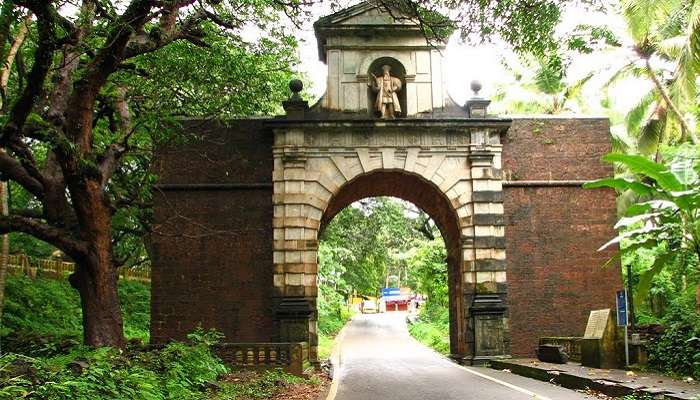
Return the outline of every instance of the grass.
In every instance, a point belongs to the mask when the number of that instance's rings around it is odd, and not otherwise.
[[[319,359],[329,359],[332,351],[335,340],[335,336],[331,336],[323,334],[324,333],[319,333],[318,340],[319,340],[318,349],[318,355]]]
[[[418,318],[414,323],[409,324],[408,328],[411,335],[420,342],[429,347],[442,354],[449,355],[450,351],[449,324],[449,313],[447,308],[442,306],[428,303],[422,308]]]
[[[320,360],[329,359],[335,342],[335,338],[340,331],[351,318],[354,314],[353,312],[344,307],[341,308],[339,313],[330,313],[326,315],[321,314],[321,320],[319,321],[318,346],[318,356]]]
[[[319,381],[312,379],[308,380],[291,375],[277,370],[260,373],[238,373],[227,376],[224,381],[219,384],[220,389],[212,393],[210,399],[215,400],[252,399],[268,399],[282,392],[290,385],[300,384],[319,385]]]
[[[283,396],[300,384],[311,386],[319,384],[318,380],[303,380],[280,371],[232,373],[212,351],[210,346],[222,338],[220,334],[198,330],[188,335],[188,343],[172,342],[163,348],[154,349],[144,345],[149,336],[150,302],[150,285],[128,281],[118,283],[123,314],[125,335],[132,341],[126,350],[104,348],[94,349],[81,345],[82,323],[79,296],[65,279],[29,278],[25,276],[8,276],[2,341],[4,354],[0,358],[0,400],[10,399],[49,400],[69,399],[78,400],[107,399],[160,400],[218,400],[259,399]]]
[[[69,285],[66,279],[31,278],[21,275],[12,275],[7,278],[1,334],[3,350],[35,357],[52,355],[67,352],[71,348],[80,344],[82,336],[82,315],[78,292]],[[127,339],[137,339],[146,343],[149,338],[150,304],[150,285],[141,282],[121,281],[118,286],[124,321],[124,329]]]

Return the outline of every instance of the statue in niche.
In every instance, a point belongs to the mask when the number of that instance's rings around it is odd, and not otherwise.
[[[377,95],[374,108],[376,113],[383,119],[393,119],[402,112],[398,94],[402,88],[402,83],[400,79],[395,77],[390,74],[391,70],[391,66],[386,65],[382,66],[383,75],[378,77],[372,73],[373,80],[367,83]]]

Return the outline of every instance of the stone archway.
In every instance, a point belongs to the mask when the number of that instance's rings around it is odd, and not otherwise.
[[[500,163],[500,126],[476,126],[463,122],[396,122],[281,122],[275,130],[273,189],[274,217],[274,300],[280,341],[309,341],[311,360],[316,360],[317,320],[316,310],[318,234],[323,224],[350,202],[367,196],[388,195],[404,198],[422,208],[436,220],[448,242],[453,282],[450,295],[453,306],[452,349],[455,357],[471,362],[507,353],[505,310],[506,284],[502,194]]]
[[[412,203],[424,211],[434,220],[442,235],[447,251],[448,277],[450,308],[450,336],[451,354],[455,355],[464,354],[464,341],[459,339],[464,336],[465,328],[465,321],[464,313],[461,264],[462,258],[462,247],[459,220],[457,213],[450,202],[437,186],[415,173],[411,173],[398,169],[379,169],[371,172],[362,174],[343,185],[330,201],[321,221],[320,233],[330,221],[342,210],[354,202],[368,197],[387,196],[395,197]]]

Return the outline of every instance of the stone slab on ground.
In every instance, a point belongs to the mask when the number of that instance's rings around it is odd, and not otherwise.
[[[489,363],[492,368],[500,370],[508,370],[512,373],[544,381],[555,383],[567,388],[580,390],[591,389],[609,396],[617,397],[635,393],[646,393],[654,395],[664,395],[663,399],[696,400],[700,399],[700,384],[686,382],[655,373],[636,372],[630,376],[626,370],[589,368],[577,363],[557,364],[542,362],[535,359],[523,358],[521,359],[512,359],[494,360]]]

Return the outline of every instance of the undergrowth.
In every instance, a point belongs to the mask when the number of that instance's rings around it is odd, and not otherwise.
[[[0,400],[20,399],[35,400],[102,400],[121,399],[138,400],[199,400],[210,399],[223,400],[268,398],[286,389],[286,385],[294,383],[317,383],[292,376],[280,371],[271,371],[258,374],[252,373],[253,378],[239,383],[222,380],[230,372],[220,359],[212,353],[211,346],[221,338],[220,334],[199,329],[188,336],[189,343],[173,342],[161,349],[147,350],[133,348],[123,351],[107,348],[93,349],[85,347],[76,347],[66,354],[45,358],[36,358],[14,354],[6,354],[0,358]]]
[[[450,351],[449,326],[449,310],[445,307],[428,301],[421,310],[417,320],[412,323],[408,326],[410,334],[420,342],[442,354],[448,355]]]
[[[690,376],[700,380],[700,316],[696,311],[694,293],[690,292],[675,300],[668,309],[663,319],[664,331],[660,338],[654,340],[649,343],[649,363],[655,369],[678,376]]]
[[[321,284],[318,302],[319,313],[318,350],[318,355],[320,359],[325,359],[329,358],[334,342],[334,338],[352,317],[353,313],[347,307],[342,296],[327,286]]]
[[[64,353],[82,342],[82,315],[78,292],[69,285],[66,279],[60,280],[44,278],[33,278],[12,275],[7,278],[2,324],[0,331],[3,351],[18,353],[32,357],[51,356]],[[150,300],[150,285],[144,283],[131,281],[119,281],[119,293],[124,321],[124,329],[127,339],[147,342],[149,338]]]

